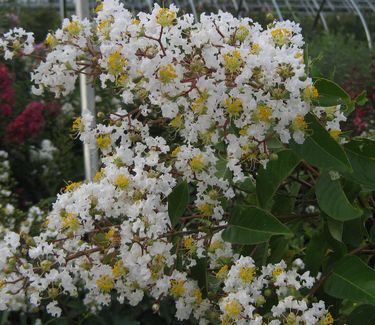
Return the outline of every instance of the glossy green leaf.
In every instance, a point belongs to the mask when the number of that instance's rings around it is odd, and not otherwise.
[[[371,325],[375,324],[375,306],[369,305],[360,305],[360,306],[353,310],[349,316],[347,320],[347,325],[359,325],[357,324],[364,325]]]
[[[278,263],[284,256],[288,248],[288,244],[290,243],[290,240],[284,236],[275,236],[270,239],[270,250],[271,252],[269,257],[268,258],[268,262],[271,263]]]
[[[330,135],[320,123],[315,116],[311,114],[306,114],[306,121],[308,124],[311,131],[311,135],[307,136],[303,144],[299,144],[292,142],[290,145],[294,152],[300,157],[313,165],[324,169],[335,170],[345,172],[350,172],[352,171],[350,163],[343,149]]]
[[[207,260],[206,258],[201,258],[195,261],[198,263],[191,269],[191,275],[193,279],[197,280],[199,287],[202,291],[202,292],[205,298],[206,297],[208,292],[208,287]]]
[[[187,182],[183,181],[175,187],[171,193],[168,197],[168,211],[171,223],[173,227],[177,225],[179,219],[184,213],[189,203],[189,188]]]
[[[219,158],[219,159],[216,164],[216,170],[217,168],[216,176],[220,178],[227,179],[231,179],[232,175],[232,173],[228,167],[227,166],[227,160],[223,158]]]
[[[254,181],[249,178],[246,178],[244,181],[236,183],[235,185],[238,189],[248,193],[252,193],[255,192],[256,188],[254,182]]]
[[[352,141],[345,146],[345,150],[353,169],[353,173],[346,173],[345,176],[349,179],[354,182],[362,185],[366,188],[370,190],[375,190],[375,156],[372,151],[370,146],[375,147],[375,141],[368,141],[365,143],[361,141]]]
[[[312,238],[307,246],[306,251],[306,256],[305,261],[307,269],[315,275],[319,271],[326,253],[328,247],[328,243],[324,235],[324,233],[318,233]]]
[[[248,245],[255,244],[268,241],[273,235],[290,235],[291,231],[271,214],[268,212],[259,208],[251,206],[245,206],[236,206],[233,211],[228,227],[224,231],[222,235],[223,240],[233,243]]]
[[[340,105],[344,105],[345,109],[344,110],[346,114],[350,114],[354,109],[354,105],[351,100],[350,95],[346,91],[333,81],[327,79],[321,78],[314,83],[314,86],[318,89],[319,96],[315,103],[316,105],[326,107]]]
[[[362,210],[353,206],[348,200],[343,190],[339,179],[335,180],[332,180],[329,174],[325,171],[319,178],[316,183],[315,190],[316,195],[319,206],[327,215],[334,219],[338,221],[343,221],[350,220],[358,218],[362,215]]]
[[[280,185],[284,179],[290,175],[298,164],[299,163],[299,159],[295,153],[291,150],[285,150],[278,152],[278,159],[276,160],[269,161],[265,169],[260,167],[256,181],[256,189],[258,198],[261,206],[264,208],[273,196]]]
[[[345,256],[333,269],[332,274],[325,283],[324,288],[328,294],[338,298],[351,300],[352,301],[370,304],[375,304],[375,271],[369,267],[359,258],[355,256]]]
[[[364,106],[367,102],[368,101],[367,94],[366,90],[363,90],[355,99],[356,104],[360,106]]]
[[[328,229],[332,237],[333,238],[338,241],[341,242],[342,242],[343,230],[343,222],[338,221],[329,217],[327,219],[327,223]]]

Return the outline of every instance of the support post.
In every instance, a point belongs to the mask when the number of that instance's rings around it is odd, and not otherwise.
[[[59,0],[59,9],[61,21],[62,23],[63,21],[66,16],[66,0]]]
[[[86,112],[90,112],[94,118],[94,124],[96,115],[95,112],[95,94],[93,85],[90,84],[86,74],[80,74],[80,86],[81,108],[82,113]],[[92,180],[98,169],[98,155],[97,148],[92,148],[87,144],[83,144],[84,162],[85,176],[88,181]],[[79,19],[82,19],[86,17],[89,17],[90,13],[89,0],[76,0],[76,14]]]

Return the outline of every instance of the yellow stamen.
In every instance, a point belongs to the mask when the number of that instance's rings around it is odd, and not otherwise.
[[[96,285],[103,291],[107,293],[111,291],[114,287],[114,282],[112,278],[111,278],[107,275],[103,275],[96,281]]]

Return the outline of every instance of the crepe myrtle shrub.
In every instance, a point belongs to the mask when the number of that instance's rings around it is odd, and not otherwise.
[[[80,297],[91,314],[116,301],[136,306],[146,299],[152,301],[152,311],[157,314],[163,301],[174,301],[176,319],[203,324],[324,324],[342,323],[357,324],[374,314],[375,284],[373,261],[375,231],[373,218],[375,178],[374,143],[372,139],[354,138],[340,132],[340,125],[364,96],[352,100],[342,88],[327,79],[312,80],[309,76],[309,60],[304,52],[300,26],[289,21],[271,23],[265,28],[248,18],[235,18],[230,13],[202,14],[198,22],[189,14],[179,15],[176,6],[161,8],[156,4],[150,14],[142,12],[134,16],[116,0],[106,0],[97,6],[93,20],[65,19],[61,28],[46,37],[46,57],[32,73],[34,94],[53,92],[57,97],[71,94],[81,73],[87,74],[96,85],[121,98],[119,107],[108,115],[98,112],[99,123],[94,126],[94,117],[87,113],[73,120],[72,132],[84,142],[100,149],[102,166],[91,182],[71,182],[61,192],[36,236],[16,229],[5,232],[0,247],[0,309],[28,312],[38,307],[54,317],[64,316],[69,307],[60,305],[68,298]],[[21,29],[13,29],[1,37],[0,48],[6,60],[16,56],[32,56],[33,36]]]

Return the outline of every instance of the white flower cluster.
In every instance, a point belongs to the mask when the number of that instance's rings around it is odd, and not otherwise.
[[[282,324],[286,318],[293,323],[332,324],[333,320],[322,302],[312,304],[301,295],[316,281],[307,272],[300,274],[297,267],[288,268],[284,262],[257,269],[250,257],[240,257],[238,248],[222,240],[221,231],[227,226],[228,208],[236,193],[232,184],[252,177],[253,167],[260,163],[266,163],[271,153],[267,145],[268,139],[277,138],[286,143],[293,139],[300,144],[309,128],[304,116],[315,109],[312,104],[318,93],[311,80],[305,73],[302,48],[303,42],[299,26],[291,22],[275,22],[266,29],[246,18],[238,19],[227,13],[201,15],[199,22],[194,22],[192,15],[177,16],[177,7],[163,8],[156,5],[150,14],[140,13],[135,18],[116,0],[106,0],[97,7],[94,23],[74,17],[63,22],[62,28],[48,35],[46,42],[50,49],[44,62],[34,71],[35,94],[48,90],[59,96],[70,93],[79,74],[83,72],[100,81],[102,88],[110,88],[121,97],[123,107],[112,113],[104,123],[93,127],[93,116],[87,113],[73,122],[73,130],[87,144],[99,147],[103,155],[101,169],[90,183],[71,182],[58,197],[39,234],[35,237],[10,233],[0,245],[2,266],[7,268],[0,278],[0,309],[18,309],[43,305],[48,298],[47,312],[56,317],[62,312],[59,302],[60,295],[82,296],[86,305],[94,311],[108,305],[114,296],[118,301],[138,305],[146,294],[155,300],[155,312],[161,299],[174,299],[178,320],[195,318],[202,324],[216,323],[220,319],[222,324]],[[186,182],[191,200],[176,227],[170,223],[168,196],[180,181]],[[215,280],[207,288],[199,287],[191,269],[206,260],[208,275]],[[263,308],[268,297],[273,304],[267,313]]]
[[[58,96],[72,92],[78,75],[83,72],[92,76],[93,80],[100,79],[102,88],[114,88],[125,104],[139,103],[138,108],[142,116],[154,119],[156,115],[171,125],[188,144],[195,146],[214,146],[219,143],[225,142],[229,169],[235,174],[235,181],[242,181],[245,177],[244,169],[253,161],[267,162],[269,155],[267,140],[272,137],[277,137],[286,144],[293,138],[298,143],[303,142],[308,125],[304,117],[312,109],[312,101],[319,95],[311,79],[305,73],[303,42],[300,26],[290,21],[274,22],[265,29],[248,18],[237,19],[228,13],[201,15],[199,22],[194,22],[193,16],[188,14],[179,16],[177,7],[162,8],[155,4],[152,14],[140,13],[134,18],[118,0],[105,0],[96,8],[97,14],[93,23],[86,19],[81,22],[75,15],[71,20],[65,19],[61,29],[48,35],[46,42],[51,49],[44,60],[31,76],[35,83],[34,92],[39,95],[45,90],[50,90]],[[340,122],[344,119],[340,110],[328,108],[324,115],[329,121],[328,129],[336,139],[340,134]],[[13,32],[4,35],[3,45],[11,42],[17,33]],[[25,43],[18,42],[29,50],[30,35]]]
[[[33,33],[27,32],[22,28],[15,28],[4,34],[2,38],[0,38],[0,49],[3,53],[4,58],[7,60],[12,59],[15,54],[23,54],[30,55],[34,50],[34,38]]]
[[[37,162],[47,162],[53,160],[54,153],[58,150],[57,149],[52,142],[48,139],[43,139],[40,144],[40,148],[36,148],[35,146],[31,146],[30,151],[30,157],[32,161]]]
[[[284,324],[285,320],[288,320],[287,324],[322,324],[332,324],[332,317],[326,309],[323,300],[316,303],[312,303],[310,307],[302,295],[295,294],[299,291],[312,288],[316,278],[311,277],[308,271],[302,274],[298,272],[300,267],[304,267],[302,261],[296,260],[299,267],[296,266],[288,270],[286,264],[282,261],[277,264],[269,264],[258,271],[253,260],[249,257],[240,257],[228,271],[225,266],[219,271],[222,278],[224,278],[224,291],[226,294],[219,303],[222,314],[221,316],[222,324],[264,324],[265,320],[268,324],[277,325]],[[278,298],[278,303],[270,309],[272,314],[264,318],[257,312],[257,308],[261,308],[266,302],[268,297],[275,292]]]
[[[42,218],[46,216],[38,206],[31,206],[26,213],[25,213],[17,208],[17,200],[11,188],[15,185],[14,180],[11,174],[11,170],[7,152],[0,150],[0,237],[1,237],[10,232],[17,232],[29,234],[33,226],[38,227],[36,226],[42,222]]]
[[[10,188],[11,184],[10,167],[8,159],[8,153],[4,151],[0,150],[0,220],[1,218],[0,227],[0,233],[5,233],[8,229],[9,225],[11,228],[15,220],[11,217],[14,214],[15,208],[11,197],[12,193]]]

